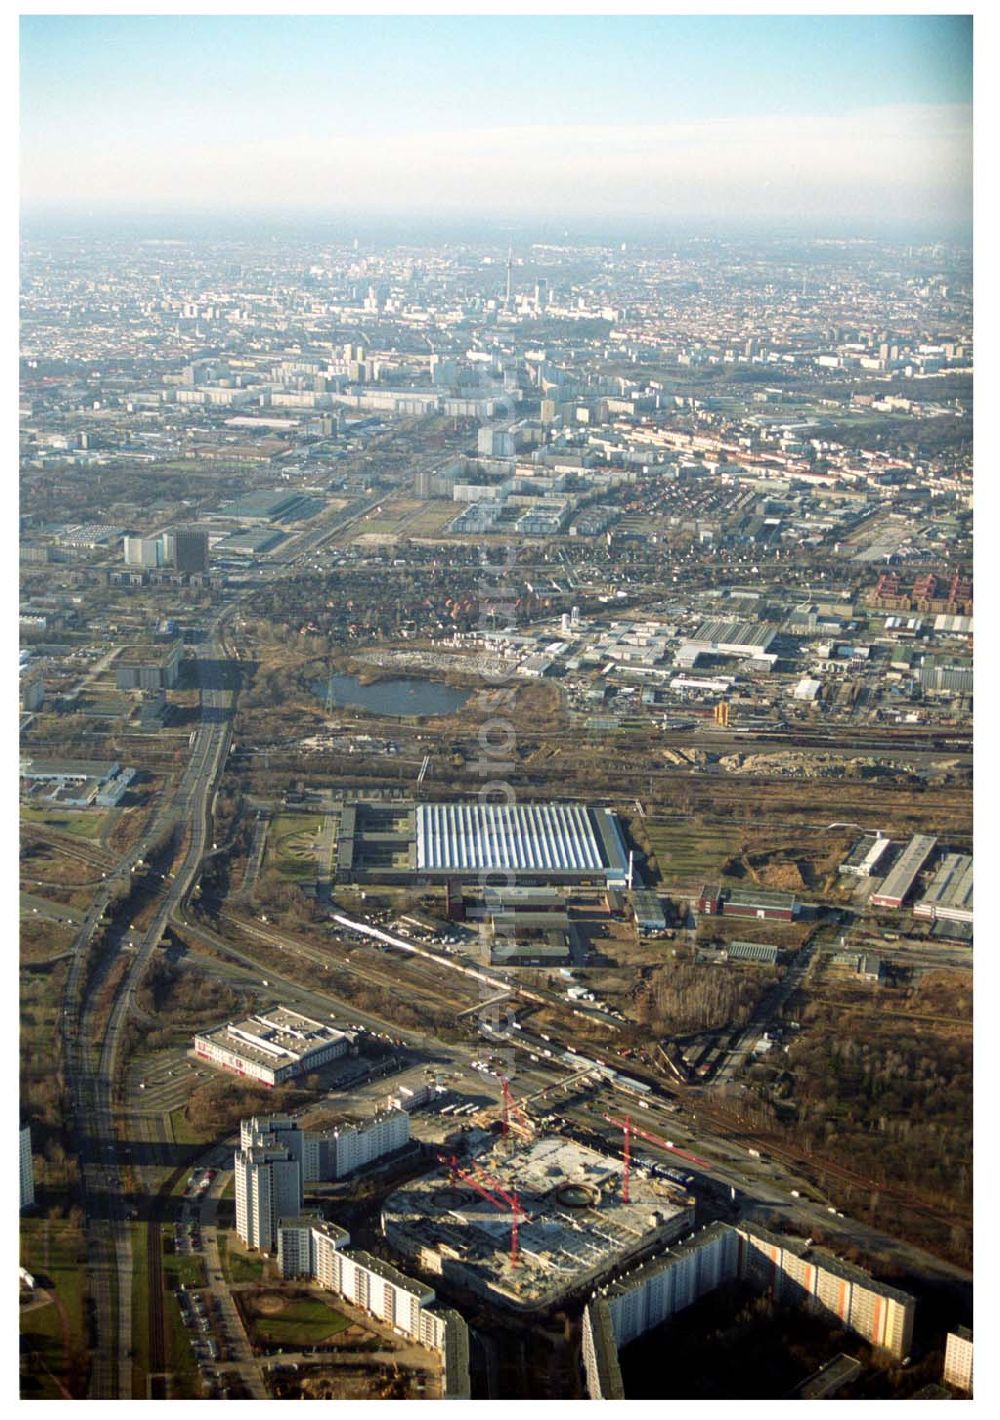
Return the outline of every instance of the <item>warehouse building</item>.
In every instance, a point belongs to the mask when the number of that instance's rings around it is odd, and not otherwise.
[[[610,809],[574,804],[492,804],[471,800],[460,802],[378,805],[359,802],[343,806],[337,849],[337,880],[341,882],[441,882],[528,886],[578,883],[624,887],[629,879],[630,857],[617,816]]]
[[[937,839],[927,835],[915,835],[889,873],[871,897],[870,902],[872,906],[900,909],[913,888],[915,881],[936,847]]]
[[[793,894],[761,889],[724,888],[721,884],[703,886],[696,901],[696,910],[702,914],[767,920],[792,921],[799,911],[799,903]]]
[[[253,492],[226,507],[224,511],[228,517],[236,518],[249,523],[266,523],[284,521],[317,510],[314,500],[307,498],[297,490],[262,490]]]
[[[666,917],[658,895],[654,891],[647,889],[635,889],[631,895],[631,903],[637,928],[642,935],[665,931],[666,927]]]
[[[255,1079],[270,1087],[311,1071],[347,1053],[353,1037],[283,1006],[276,1006],[267,1014],[258,1014],[236,1023],[230,1023],[195,1035],[193,1042],[196,1054],[210,1063],[244,1076]]]
[[[973,920],[973,856],[949,852],[939,863],[925,895],[914,907],[914,915],[931,919],[972,924]]]
[[[710,620],[701,624],[681,650],[685,655],[700,654],[719,656],[735,656],[754,659],[766,657],[769,649],[776,636],[776,627],[765,622]]]
[[[734,941],[726,944],[724,954],[728,960],[737,961],[747,961],[767,965],[776,965],[778,958],[778,946],[770,944],[742,941]]]
[[[628,855],[616,816],[607,809],[590,809],[576,804],[487,804],[474,801],[466,803],[419,804],[416,809],[416,864],[418,872],[453,874],[503,872],[554,879],[587,876],[607,877],[623,885],[628,875]]]
[[[839,867],[840,874],[864,878],[874,876],[876,869],[890,847],[891,840],[880,833],[862,835],[853,845],[847,857]]]
[[[20,776],[30,795],[65,808],[115,807],[120,802],[137,772],[132,768],[123,768],[118,762],[34,760],[27,758],[21,761]]]

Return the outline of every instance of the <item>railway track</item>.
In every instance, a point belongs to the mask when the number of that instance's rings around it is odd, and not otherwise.
[[[158,1216],[154,1214],[146,1223],[146,1239],[148,1290],[148,1340],[149,1378],[161,1376],[166,1372],[168,1361],[165,1328],[161,1232]]]
[[[23,840],[35,840],[58,850],[61,855],[82,863],[89,867],[110,871],[117,866],[118,861],[111,852],[95,847],[88,847],[78,839],[43,825],[26,822],[21,825],[21,835]]]
[[[294,953],[332,970],[342,971],[366,984],[376,983],[398,993],[401,983],[416,987],[424,1004],[440,1007],[442,1003],[455,1006],[456,1011],[479,999],[478,990],[471,979],[467,981],[456,974],[456,980],[447,982],[453,1000],[446,999],[440,975],[431,969],[420,966],[410,958],[392,958],[398,969],[392,972],[380,971],[377,964],[381,957],[375,949],[368,949],[364,966],[357,966],[332,952],[309,946],[294,938],[266,931],[242,917],[223,911],[218,915],[246,934],[281,950]],[[366,950],[360,946],[351,950]]]
[[[758,1147],[761,1152],[787,1164],[803,1175],[810,1178],[817,1173],[855,1189],[860,1189],[870,1193],[877,1192],[882,1200],[890,1200],[904,1206],[910,1211],[944,1226],[953,1227],[956,1223],[971,1226],[971,1215],[944,1212],[917,1196],[888,1182],[873,1179],[825,1158],[789,1144],[778,1136],[767,1132],[752,1132],[739,1125],[726,1113],[699,1101],[697,1112],[699,1123],[708,1122],[718,1137],[740,1144],[741,1148]]]

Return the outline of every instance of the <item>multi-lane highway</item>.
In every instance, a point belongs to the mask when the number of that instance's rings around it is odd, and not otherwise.
[[[63,1040],[87,1223],[88,1269],[97,1335],[93,1350],[90,1395],[95,1399],[132,1399],[132,1251],[123,1172],[126,1162],[115,1129],[115,1095],[122,1028],[133,1006],[135,990],[171,916],[183,902],[198,876],[205,847],[209,798],[228,749],[232,689],[205,682],[201,669],[221,654],[216,635],[231,606],[221,612],[195,663],[201,679],[201,718],[193,737],[190,758],[173,793],[164,800],[140,843],[109,876],[77,933],[63,1009]],[[113,999],[100,1045],[94,1042],[100,983],[106,973],[106,965],[98,968],[89,982],[85,980],[88,948],[114,894],[157,836],[174,827],[187,833],[185,857],[172,879],[165,880],[153,919],[139,941]]]

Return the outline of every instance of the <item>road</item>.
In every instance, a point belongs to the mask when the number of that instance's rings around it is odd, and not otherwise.
[[[228,749],[231,690],[202,683],[200,721],[193,737],[190,757],[173,794],[164,800],[143,838],[109,876],[77,933],[64,1001],[63,1041],[86,1218],[90,1287],[96,1310],[96,1344],[93,1348],[90,1397],[94,1399],[132,1399],[132,1323],[131,1306],[133,1263],[122,1170],[126,1163],[115,1129],[115,1087],[118,1080],[121,1031],[133,1006],[135,990],[167,924],[196,881],[205,847],[208,800]],[[138,943],[114,998],[99,1048],[94,1041],[100,983],[107,970],[100,970],[84,992],[84,969],[87,950],[114,892],[130,878],[132,869],[159,833],[176,825],[188,832],[186,854],[173,879],[164,884],[155,916]],[[216,634],[232,604],[219,612],[210,635],[197,653],[201,662],[221,657]]]
[[[815,937],[796,953],[784,976],[762,999],[754,1010],[752,1017],[722,1062],[712,1081],[712,1087],[717,1088],[729,1085],[743,1068],[753,1048],[766,1028],[779,1020],[782,1008],[794,992],[801,987],[815,953],[817,941]]]
[[[269,1393],[262,1376],[261,1367],[254,1355],[241,1318],[228,1286],[223,1279],[221,1260],[219,1254],[217,1217],[219,1202],[232,1173],[230,1155],[228,1171],[221,1170],[200,1204],[200,1227],[210,1291],[217,1304],[227,1344],[231,1352],[231,1359],[225,1363],[224,1370],[238,1372],[241,1380],[253,1399],[269,1399]],[[214,1145],[205,1158],[205,1166],[218,1162],[220,1152]]]

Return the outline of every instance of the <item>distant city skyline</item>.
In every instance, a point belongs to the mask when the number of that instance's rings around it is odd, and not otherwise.
[[[27,16],[21,19],[21,177],[24,214],[122,215],[235,214],[553,222],[835,224],[837,228],[913,224],[956,231],[972,223],[972,20],[963,16],[511,17]]]

